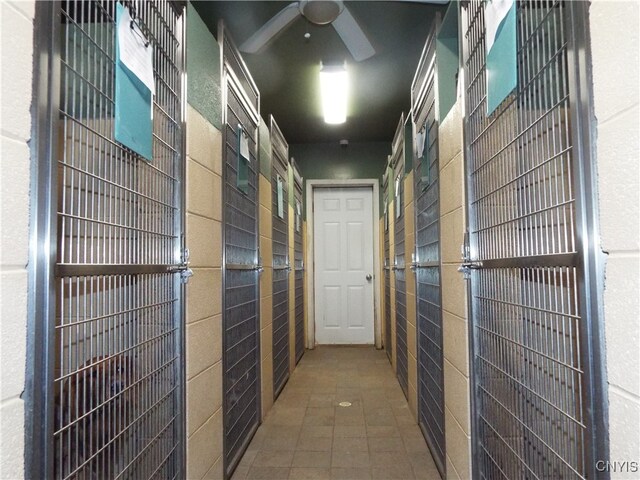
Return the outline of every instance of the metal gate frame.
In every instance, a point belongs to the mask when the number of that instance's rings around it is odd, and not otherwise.
[[[256,249],[253,264],[229,264],[226,249],[226,209],[223,201],[222,239],[223,243],[222,256],[223,273],[222,278],[223,304],[223,336],[222,341],[223,367],[223,471],[225,478],[230,478],[262,421],[261,414],[261,347],[259,318],[260,320],[260,287],[259,274],[263,271],[262,260],[259,249],[259,170],[256,162],[256,204],[255,216],[256,238]],[[227,413],[230,407],[226,393],[226,377],[225,373],[227,345],[224,329],[227,304],[226,291],[227,285],[226,270],[255,271],[257,275],[255,289],[256,327],[256,382],[257,386],[256,405],[257,422],[246,435],[234,458],[229,458],[229,439],[226,433]],[[227,103],[229,84],[233,83],[239,97],[238,99],[246,109],[247,114],[255,124],[256,148],[259,148],[260,102],[260,93],[237,47],[222,19],[218,25],[218,40],[220,51],[220,66],[223,104],[222,113],[222,138],[223,158],[222,194],[225,201],[228,195],[227,178],[227,161],[225,151],[227,143]],[[253,152],[257,163],[257,152]]]
[[[576,243],[575,263],[579,277],[577,297],[580,316],[583,320],[579,338],[581,348],[579,358],[584,369],[582,399],[585,412],[585,437],[584,476],[588,478],[610,478],[610,472],[596,471],[596,461],[609,461],[609,425],[606,365],[603,314],[604,269],[605,257],[599,245],[599,227],[595,157],[596,120],[594,115],[588,2],[555,0],[555,4],[562,2],[567,10],[565,19],[568,89],[570,93],[569,108],[572,126],[570,134],[574,156],[572,177],[575,199],[575,227]],[[476,349],[474,306],[471,287],[473,275],[473,270],[467,282],[469,323],[471,428],[472,471],[473,478],[479,478],[478,409],[475,393],[477,389],[475,353]],[[465,39],[466,27],[463,22],[464,15],[461,11],[459,37],[464,54],[460,56],[460,67],[467,77],[465,62],[468,54]],[[466,241],[467,256],[462,262],[469,262],[472,269],[477,267],[474,252],[478,251],[473,236]],[[472,229],[469,199],[473,188],[470,177],[466,175],[465,194],[467,201],[465,219],[468,229]],[[463,131],[466,173],[470,154],[468,126],[466,120],[463,124]],[[469,11],[471,1],[461,2],[460,9]],[[464,98],[465,120],[469,112],[465,93]],[[535,267],[536,263],[524,262],[522,266]]]
[[[54,392],[56,340],[56,272],[62,273],[73,270],[56,268],[58,251],[58,166],[61,83],[61,50],[62,0],[36,2],[34,20],[34,51],[31,158],[32,186],[30,196],[30,240],[28,276],[29,293],[28,302],[25,391],[25,478],[51,478],[54,467]],[[186,52],[186,2],[167,0],[170,5],[182,16],[177,36],[182,47],[176,56],[182,64],[179,122],[183,133],[180,144],[181,167],[178,171],[179,179],[175,187],[175,200],[178,206],[174,221],[174,230],[179,232],[174,252],[174,265],[159,266],[125,265],[113,268],[98,266],[92,268],[112,274],[149,271],[174,272],[174,290],[178,297],[173,309],[173,317],[176,324],[175,346],[178,357],[175,374],[179,380],[175,393],[178,410],[174,423],[176,442],[177,462],[175,479],[185,475],[186,443],[186,378],[184,317],[185,313],[185,286],[181,274],[186,268],[184,231],[185,227],[186,195],[182,179],[186,179]]]

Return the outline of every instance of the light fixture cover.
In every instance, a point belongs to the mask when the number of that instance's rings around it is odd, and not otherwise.
[[[348,77],[346,69],[343,65],[322,65],[320,72],[321,95],[324,119],[326,123],[333,124],[340,124],[346,122],[348,87]]]

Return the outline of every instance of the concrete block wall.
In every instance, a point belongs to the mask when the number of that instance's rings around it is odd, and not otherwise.
[[[406,175],[404,181],[405,203],[404,211],[405,231],[405,263],[406,267],[405,271],[406,285],[406,305],[408,364],[408,401],[409,407],[417,423],[418,416],[417,411],[417,387],[418,383],[417,372],[417,342],[416,283],[416,277],[414,272],[409,267],[413,259],[412,255],[415,251],[415,213],[414,190],[414,176],[413,171]]]
[[[607,254],[605,272],[604,297],[604,316],[608,381],[610,459],[615,462],[633,461],[640,462],[640,327],[640,278],[640,166],[640,84],[640,40],[638,30],[640,22],[640,4],[634,1],[610,1],[594,0],[590,7],[590,27],[593,73],[594,106],[597,123],[596,158],[598,178],[601,248]],[[612,478],[637,478],[640,473],[629,471],[611,472]]]
[[[222,208],[222,133],[192,107],[188,105],[187,118],[187,189],[186,242],[191,254],[191,267],[194,273],[187,286],[186,331],[187,450],[187,479],[222,478],[223,474],[222,353],[222,240],[221,236]]]
[[[20,398],[25,384],[28,281],[27,268],[29,249],[30,168],[31,164],[29,141],[31,134],[31,117],[34,19],[35,1],[2,1],[0,5],[0,62],[3,66],[0,79],[0,193],[0,354],[1,358],[0,365],[0,479],[19,479],[24,477],[24,401]]]
[[[463,100],[459,94],[457,101],[445,119],[441,121],[439,130],[440,208],[441,278],[442,288],[443,342],[445,405],[445,422],[447,475],[448,479],[467,479],[471,477],[470,408],[469,355],[466,282],[457,270],[460,263],[460,250],[465,229],[465,213],[462,114],[461,106]]]

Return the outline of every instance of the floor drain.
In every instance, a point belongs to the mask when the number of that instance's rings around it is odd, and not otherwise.
[[[339,406],[344,407],[350,407],[352,405],[351,402],[345,401],[339,403]]]

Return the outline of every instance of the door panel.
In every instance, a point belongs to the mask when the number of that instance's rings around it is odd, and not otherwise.
[[[278,396],[289,377],[289,257],[289,247],[288,243],[289,229],[288,168],[288,145],[273,117],[270,118],[270,128],[272,151],[272,220],[273,288],[273,321],[272,328],[273,382],[274,400]]]
[[[405,122],[404,115],[402,115],[395,134],[393,143],[392,164],[395,186],[394,190],[395,194],[393,218],[394,218],[394,255],[393,268],[395,272],[395,279],[396,297],[395,301],[396,319],[396,369],[397,377],[404,394],[408,397],[408,364],[406,304],[405,239],[405,210],[404,187],[405,172],[404,149],[404,136]]]
[[[444,388],[443,353],[443,331],[441,299],[439,200],[440,194],[438,144],[438,124],[436,114],[436,61],[436,33],[439,22],[435,21],[427,38],[412,86],[412,117],[414,137],[418,139],[416,143],[413,168],[414,178],[414,191],[416,211],[415,252],[417,332],[418,422],[442,478],[446,478]]]
[[[373,221],[372,188],[319,188],[314,190],[314,225],[316,305],[316,341],[320,344],[372,344],[374,340],[373,295],[373,281],[366,275],[373,275]]]
[[[258,214],[258,167],[257,158],[258,112],[259,96],[251,78],[226,31],[222,25],[218,36],[223,46],[224,69],[223,74],[224,109],[223,192],[224,287],[223,334],[223,392],[224,464],[225,476],[230,477],[241,458],[260,422],[260,352],[259,295]]]
[[[596,459],[607,458],[602,446],[607,434],[597,430],[605,416],[598,413],[605,407],[596,380],[602,378],[597,357],[599,339],[592,336],[599,328],[596,290],[587,268],[594,261],[586,245],[592,235],[585,207],[593,193],[584,183],[590,167],[588,132],[588,75],[577,75],[590,69],[583,55],[586,38],[586,6],[581,2],[516,2],[518,80],[516,89],[491,115],[487,117],[483,2],[477,1],[463,11],[464,57],[466,68],[466,134],[469,225],[468,271],[472,316],[472,349],[476,463],[476,474],[485,478],[598,478],[601,474],[595,471]]]

